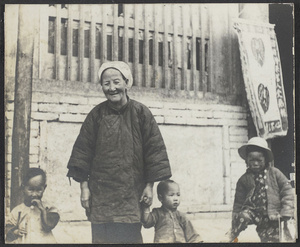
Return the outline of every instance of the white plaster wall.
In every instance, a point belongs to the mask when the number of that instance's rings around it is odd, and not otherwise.
[[[143,91],[134,91],[129,93],[130,97],[143,103],[149,107],[158,123],[166,144],[172,168],[173,178],[180,184],[182,192],[182,202],[180,209],[186,212],[230,212],[237,179],[245,170],[245,165],[237,153],[237,148],[247,141],[247,128],[246,113],[244,107],[219,104],[188,101],[182,101],[172,98],[163,98],[159,100],[156,94],[148,94]],[[97,104],[105,100],[99,85],[85,84],[78,82],[42,81],[36,80],[33,85],[30,150],[30,166],[35,167],[39,166],[47,171],[48,177],[48,186],[44,197],[58,207],[61,212],[62,221],[73,220],[85,220],[85,215],[79,201],[79,184],[73,181],[71,187],[66,176],[67,170],[67,164],[75,140],[79,132],[80,127],[89,111]],[[9,202],[11,158],[11,138],[13,123],[13,97],[6,106],[6,148],[6,184],[6,202]],[[7,91],[8,99],[10,99],[12,92],[8,86]],[[160,206],[155,194],[154,206]]]

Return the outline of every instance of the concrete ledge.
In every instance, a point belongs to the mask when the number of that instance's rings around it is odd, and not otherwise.
[[[59,121],[66,122],[80,122],[80,123],[84,121],[87,115],[81,114],[60,114],[59,119]]]
[[[32,112],[31,117],[32,119],[37,120],[47,120],[49,121],[58,120],[59,116],[58,114],[50,113]]]
[[[220,104],[231,106],[236,104],[239,95],[229,95],[225,96],[211,93],[206,93],[204,97],[202,92],[197,92],[196,97],[193,91],[189,91],[179,90],[180,91],[162,89],[139,87],[134,86],[128,91],[128,95],[133,99],[143,102],[143,99],[147,98],[146,102],[159,100],[162,102],[168,102],[171,104],[167,107],[174,109],[189,109],[189,105],[190,103],[192,108],[194,103],[201,105],[206,102],[209,106],[213,104],[220,108]],[[54,93],[82,96],[86,98],[93,97],[104,97],[101,86],[99,83],[60,80],[38,79],[33,79],[33,92],[47,93],[48,94]],[[14,78],[8,78],[8,84],[13,84]],[[243,111],[243,107],[238,107],[233,111]],[[178,99],[180,104],[173,102]],[[10,99],[13,99],[13,95],[11,95]],[[9,87],[8,91],[12,91]],[[227,111],[232,111],[231,109]]]
[[[247,136],[248,135],[248,131],[247,129],[233,126],[234,127],[230,127],[229,129],[229,133],[232,137],[234,135],[238,135]]]
[[[247,134],[243,135],[238,135],[240,136],[234,135],[229,135],[229,141],[231,142],[235,142],[242,143],[239,145],[245,144],[243,143],[247,143],[248,139],[248,138]]]

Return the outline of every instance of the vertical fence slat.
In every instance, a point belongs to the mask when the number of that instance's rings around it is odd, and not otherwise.
[[[207,54],[208,59],[207,64],[208,62],[208,71],[206,75],[206,80],[207,88],[208,88],[210,92],[214,92],[216,87],[214,86],[215,82],[212,74],[213,62],[212,55],[213,57],[213,48],[211,44],[212,44],[213,35],[212,30],[212,18],[208,18],[208,20],[206,20],[206,23],[208,23],[208,33],[209,39],[207,45],[208,43],[208,56]],[[207,6],[208,10],[208,14],[205,16],[212,16],[211,10],[211,6]]]
[[[102,25],[101,32],[102,30],[101,41],[101,45],[100,49],[101,57],[101,64],[105,62],[107,58],[107,24],[106,7],[106,5],[101,5],[102,11],[101,10],[102,16]]]
[[[200,50],[201,56],[200,70],[201,72],[201,79],[203,95],[205,95],[205,94],[207,90],[207,77],[205,71],[205,35],[206,25],[204,18],[205,18],[204,11],[204,7],[202,4],[200,7],[200,16],[201,24],[200,22],[201,28],[201,46]]]
[[[37,39],[37,43],[36,41],[34,45],[33,62],[33,77],[36,78],[40,78],[40,74],[41,54],[41,42],[40,23],[40,17],[41,17],[40,13],[41,5],[36,5],[35,8],[37,13],[36,18],[37,18],[36,23],[37,21],[35,28],[35,39]]]
[[[117,61],[118,59],[118,4],[114,4],[113,6],[114,12],[113,10],[114,18],[113,24],[114,22],[113,31],[113,60]]]
[[[83,9],[84,7],[83,5],[79,5],[80,16],[79,37],[79,81],[83,81],[83,76],[84,64],[83,66],[84,58],[84,17],[83,19],[84,15]]]
[[[144,19],[145,17],[144,23],[145,27],[144,28],[144,64],[144,77],[145,85],[148,89],[150,87],[149,78],[149,40],[149,22],[148,13],[148,9],[145,4],[143,4],[144,14]]]
[[[96,75],[95,60],[95,44],[96,40],[95,39],[96,35],[95,31],[96,33],[95,13],[93,5],[92,7],[90,7],[91,14],[91,18],[90,33],[91,34],[90,37],[90,64],[91,78],[91,82],[94,83],[96,82],[95,73]]]
[[[194,90],[195,97],[196,95],[197,97],[197,83],[196,78],[197,80],[196,73],[196,34],[196,26],[195,15],[193,9],[194,9],[194,5],[191,4],[190,7],[191,24],[192,34],[192,38],[191,43],[192,41],[191,48],[191,67],[192,73],[191,82],[191,88],[189,89]]]
[[[176,16],[175,15],[175,4],[172,4],[172,10],[173,28],[173,61],[172,65],[174,78],[175,88],[175,90],[180,90],[180,85],[178,84],[179,82],[178,77],[178,73],[177,52],[177,48],[178,42],[177,44],[178,36],[178,20],[177,22],[178,17]]]
[[[212,48],[209,44],[211,36],[211,19],[206,17],[211,14],[206,12],[211,11],[209,7],[201,4],[197,10],[193,10],[194,6],[182,4],[180,10],[181,22],[176,13],[177,4],[172,4],[171,8],[172,22],[173,30],[168,30],[169,27],[167,17],[168,6],[155,4],[153,6],[153,25],[154,29],[153,38],[153,77],[153,81],[150,80],[150,46],[149,41],[150,35],[149,10],[147,5],[143,5],[144,22],[143,47],[143,73],[139,71],[141,59],[139,49],[141,49],[140,38],[139,16],[141,12],[136,4],[134,4],[134,27],[133,69],[135,81],[137,86],[141,86],[171,89],[189,91],[193,89],[195,96],[200,89],[204,94],[208,91],[214,91],[213,79],[211,75],[212,61]],[[61,47],[61,19],[62,13],[59,5],[56,5],[55,40],[55,57],[54,79],[60,79]],[[79,31],[78,78],[81,82],[84,78],[84,31],[85,27],[84,12],[84,6],[79,6]],[[92,7],[89,47],[90,47],[90,58],[89,62],[90,70],[90,77],[92,82],[96,81],[95,55],[96,31],[95,11]],[[72,80],[72,67],[73,23],[74,14],[71,7],[68,7],[67,48],[67,80]],[[108,21],[107,16],[106,5],[101,5],[102,20],[100,50],[101,58],[101,64],[107,60],[107,25]],[[113,60],[118,60],[119,54],[119,28],[118,5],[113,3]],[[124,5],[123,56],[123,60],[128,63],[129,58],[129,37],[132,37],[130,30],[129,23],[128,6]],[[191,47],[191,71],[188,68],[188,49],[187,44],[189,36],[187,18],[183,18],[189,13],[192,32]],[[163,40],[163,54],[160,53],[160,35],[159,30],[160,20],[162,20]],[[172,60],[172,69],[169,68],[170,57],[169,44],[169,33],[172,33],[173,39],[171,50]],[[39,77],[43,77],[43,58],[40,54],[39,73]],[[200,45],[198,50],[198,38],[197,34],[198,22],[200,26]],[[178,56],[181,55],[181,74],[178,68]],[[159,56],[163,55],[163,68],[159,67],[160,63]],[[182,38],[181,39],[181,54],[178,54],[179,48],[178,37]],[[179,26],[182,28],[182,36],[178,36]],[[196,23],[195,11],[200,12]],[[158,16],[159,11],[162,6],[162,16]],[[229,55],[232,48],[229,40]],[[187,81],[191,72],[191,83]],[[232,73],[229,79],[232,87]],[[169,73],[173,73],[172,80]],[[233,62],[229,59],[229,65]],[[231,34],[229,28],[227,33]],[[198,66],[198,55],[200,61]],[[162,70],[162,79],[160,74]]]
[[[160,88],[158,77],[158,40],[159,42],[158,35],[159,35],[158,30],[159,23],[157,22],[159,21],[157,15],[157,8],[158,8],[157,4],[154,4],[154,40],[153,44],[154,42],[153,56],[154,54],[153,61],[153,65],[154,75],[153,79],[154,85],[156,88]]]
[[[60,4],[56,4],[56,22],[55,45],[55,79],[59,80],[60,64],[60,59],[61,41],[61,23],[60,8]]]
[[[48,41],[47,43],[48,37],[48,30],[49,28],[48,23],[49,19],[49,15],[48,14],[45,18],[45,13],[47,13],[48,9],[48,5],[41,5],[40,8],[40,16],[39,14],[40,21],[40,25],[39,29],[40,35],[40,48],[39,52],[40,52],[39,71],[39,79],[45,78],[47,77],[45,71],[46,63],[45,65],[47,55],[48,45]]]
[[[124,24],[123,41],[123,45],[124,43],[123,50],[123,58],[124,62],[128,63],[129,53],[128,42],[129,44],[128,37],[129,39],[128,31],[129,33],[128,26],[128,12],[126,4],[124,4],[124,10],[123,8],[124,14]]]
[[[228,62],[227,67],[228,73],[229,79],[228,77],[229,90],[229,94],[233,93],[233,69],[230,68],[233,68],[233,60],[232,43],[232,38],[233,40],[231,29],[232,29],[232,25],[231,21],[232,17],[230,13],[232,13],[231,12],[228,5],[227,4],[227,9],[228,17],[227,21],[228,21],[227,25],[228,29],[227,28],[228,44]]]
[[[72,62],[72,44],[73,26],[73,15],[71,7],[71,5],[68,5],[68,19],[67,36],[67,80],[71,80]]]
[[[166,16],[167,18],[167,6],[165,5],[163,5],[163,10],[162,15],[164,31],[163,44],[163,79],[165,88],[168,89],[170,88],[169,82],[169,78],[168,59],[168,30]]]
[[[222,130],[222,143],[223,163],[222,167],[223,171],[223,204],[229,204],[230,202],[230,191],[231,193],[230,184],[230,159],[230,151],[229,130],[229,126],[227,125],[223,125]]]
[[[182,28],[182,34],[183,32],[182,39],[182,78],[183,88],[186,92],[187,90],[187,74],[186,76],[187,70],[187,56],[186,52],[187,48],[186,46],[187,46],[186,38],[187,40],[186,29],[185,20],[184,5],[181,5],[181,10]]]
[[[139,31],[138,14],[137,4],[134,4],[134,52],[134,84],[139,87],[141,86],[141,81],[138,76],[139,74]]]

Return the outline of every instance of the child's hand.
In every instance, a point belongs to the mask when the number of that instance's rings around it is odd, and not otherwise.
[[[27,233],[25,229],[16,229],[15,231],[14,229],[14,233],[13,231],[14,235],[15,235],[19,237],[22,237],[26,235]]]
[[[283,221],[288,221],[292,218],[287,216],[286,216],[282,216],[281,219]]]
[[[37,206],[40,210],[44,209],[43,205],[40,199],[33,199],[31,202],[31,203],[33,206]]]
[[[276,214],[278,215],[271,215],[269,216],[270,220],[273,220],[274,221],[279,219],[280,218],[280,214]]]

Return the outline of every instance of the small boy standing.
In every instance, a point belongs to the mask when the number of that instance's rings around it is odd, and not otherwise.
[[[142,223],[145,228],[155,227],[154,243],[197,243],[202,242],[199,234],[197,234],[191,223],[187,218],[186,215],[178,211],[177,208],[180,203],[180,189],[178,184],[172,180],[164,180],[159,183],[157,187],[158,200],[163,204],[160,208],[154,208],[150,213],[150,206],[148,206],[146,202],[142,202]]]
[[[229,233],[229,242],[235,241],[241,232],[246,229],[248,225],[253,224],[257,225],[256,230],[262,242],[279,242],[279,222],[288,220],[294,216],[294,191],[285,175],[278,169],[269,165],[273,158],[273,153],[268,147],[267,142],[262,138],[258,137],[254,137],[249,140],[247,144],[242,146],[238,150],[240,157],[245,160],[248,168],[245,174],[241,176],[237,183],[232,216],[232,227]],[[292,238],[288,231],[285,231],[286,237],[292,240]]]
[[[30,168],[23,178],[22,185],[22,189],[24,197],[24,202],[13,209],[6,223],[6,239],[7,243],[56,243],[55,239],[52,233],[52,229],[57,225],[60,217],[56,208],[47,206],[42,200],[43,194],[47,186],[46,183],[46,174],[41,168]]]

